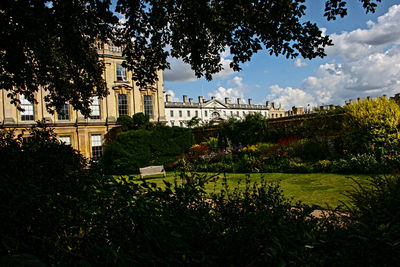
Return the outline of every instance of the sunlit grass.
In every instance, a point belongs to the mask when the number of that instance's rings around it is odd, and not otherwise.
[[[293,198],[294,202],[300,201],[309,205],[317,205],[326,208],[335,208],[343,202],[348,203],[348,200],[344,193],[353,189],[355,183],[351,178],[360,183],[364,184],[369,176],[360,174],[348,175],[325,173],[298,174],[288,173],[266,173],[262,174],[256,173],[249,174],[235,173],[228,173],[224,174],[219,174],[218,178],[215,182],[211,182],[206,185],[206,191],[210,193],[216,191],[223,189],[223,177],[226,177],[228,186],[232,189],[236,187],[243,189],[245,188],[245,179],[249,176],[250,183],[259,182],[262,176],[266,182],[279,183],[284,194],[287,198]],[[179,177],[179,173],[169,172],[165,178],[159,175],[145,178],[146,182],[150,183],[154,183],[161,187],[165,186],[163,180],[173,183],[176,181],[179,185],[183,180]],[[141,182],[139,175],[129,175],[134,182]],[[212,176],[214,173],[210,173]]]

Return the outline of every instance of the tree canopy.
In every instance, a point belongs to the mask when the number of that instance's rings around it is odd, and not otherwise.
[[[96,41],[112,42],[123,47],[123,54],[126,58],[125,65],[128,69],[133,71],[133,80],[140,86],[147,86],[157,79],[156,70],[163,70],[169,67],[168,57],[182,58],[184,62],[190,64],[197,77],[204,77],[209,80],[222,68],[220,54],[227,49],[233,57],[230,67],[236,71],[240,71],[240,64],[249,61],[254,54],[261,50],[265,50],[272,55],[283,55],[290,59],[299,56],[310,59],[325,56],[324,47],[332,44],[329,36],[325,36],[315,23],[301,21],[306,11],[305,0],[232,0],[216,1],[184,0],[166,1],[144,0],[118,0],[115,9],[124,19],[119,19],[114,11],[110,0],[10,0],[0,2],[0,87],[8,91],[13,103],[19,104],[18,94],[23,93],[29,101],[34,101],[34,93],[41,88],[49,92],[46,101],[50,110],[59,110],[67,101],[84,114],[89,115],[90,97],[95,94],[101,97],[107,95],[107,87],[102,77],[103,65],[96,50]],[[324,14],[328,20],[347,15],[346,2],[342,0],[326,0]],[[359,0],[367,12],[374,12],[377,4],[380,0]]]

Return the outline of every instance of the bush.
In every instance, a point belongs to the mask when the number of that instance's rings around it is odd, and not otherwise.
[[[62,144],[58,141],[53,131],[41,124],[42,128],[33,128],[30,132],[31,138],[22,141],[21,136],[15,137],[11,132],[1,132],[0,137],[0,200],[0,234],[2,241],[0,245],[0,255],[11,254],[23,254],[28,253],[34,255],[46,263],[56,264],[61,263],[66,264],[69,260],[64,256],[75,251],[81,235],[87,230],[85,222],[81,220],[86,211],[80,208],[87,195],[88,184],[92,183],[93,175],[89,180],[86,162],[82,156],[70,146]]]
[[[369,173],[367,174],[376,173],[382,170],[379,167],[379,165],[374,155],[368,154],[362,154],[360,155],[352,156],[349,163],[354,174],[355,173]]]
[[[334,160],[332,163],[331,171],[334,173],[353,173],[353,170],[351,166],[348,161],[349,160],[343,159],[337,159],[339,160]]]
[[[122,126],[122,131],[134,130],[143,129],[149,129],[153,128],[153,124],[149,122],[150,117],[147,115],[143,113],[139,112],[140,113],[136,113],[131,117],[126,115],[118,117],[116,123]]]
[[[400,236],[400,176],[379,176],[373,177],[369,180],[369,184],[361,186],[360,184],[354,188],[355,190],[347,194],[352,203],[346,207],[346,213],[341,216],[338,214],[331,216],[325,222],[326,231],[319,248],[323,252],[321,266],[397,266],[400,260],[400,248],[399,244]]]
[[[226,147],[230,141],[232,144],[253,145],[260,142],[264,142],[268,140],[269,134],[266,121],[268,120],[258,112],[254,114],[247,114],[244,119],[240,120],[233,118],[228,119],[220,124],[218,132],[218,137],[220,145]]]
[[[211,196],[206,196],[201,185],[211,177],[195,174],[188,177],[183,174],[182,178],[189,182],[182,186],[173,186],[166,182],[166,189],[156,188],[148,184],[136,185],[126,181],[121,187],[104,184],[99,190],[102,201],[97,204],[95,216],[96,226],[80,252],[89,265],[113,265],[117,266],[136,265],[144,266],[151,265],[193,265],[216,266],[229,265],[240,266],[269,264],[306,265],[313,258],[308,247],[315,239],[315,219],[308,216],[310,208],[298,204],[297,208],[292,208],[292,204],[284,198],[278,186],[265,184],[251,185],[247,181],[247,189],[243,192],[227,188]]]
[[[172,162],[176,161],[177,157],[184,153],[194,142],[193,136],[190,130],[185,128],[175,127],[158,126],[151,130],[142,129],[123,132],[117,136],[117,139],[107,146],[101,159],[100,163],[106,173],[115,174],[130,174],[139,172],[139,168],[151,165],[167,165]]]
[[[314,165],[314,170],[317,172],[331,172],[332,162],[328,160],[319,160],[321,161],[317,161]]]
[[[358,101],[345,107],[345,114],[343,122],[343,126],[342,135],[344,148],[353,154],[364,153],[368,151],[369,147],[373,146],[378,147],[392,146],[393,145],[397,146],[400,138],[399,126],[400,120],[400,106],[393,100],[388,100],[384,97],[374,99],[366,99]]]

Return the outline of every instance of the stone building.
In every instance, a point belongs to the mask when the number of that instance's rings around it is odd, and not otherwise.
[[[29,127],[39,120],[45,120],[50,127],[54,128],[61,141],[71,145],[74,148],[80,151],[82,155],[88,158],[98,158],[102,153],[105,134],[111,129],[117,126],[116,119],[122,115],[127,115],[131,116],[136,113],[141,112],[149,115],[151,121],[165,121],[164,101],[163,90],[163,79],[161,70],[158,74],[158,81],[152,86],[145,88],[139,88],[131,78],[132,74],[121,66],[124,59],[121,53],[121,49],[111,44],[106,44],[98,43],[98,53],[105,64],[104,77],[109,93],[107,97],[100,99],[96,97],[92,98],[91,109],[92,111],[90,117],[86,118],[79,112],[73,109],[72,106],[66,103],[61,113],[50,114],[46,109],[44,100],[45,92],[41,87],[35,94],[35,98],[39,103],[33,104],[24,99],[23,95],[20,95],[21,106],[25,111],[19,111],[10,101],[5,90],[1,89],[0,96],[0,127],[4,129],[15,129],[16,134]]]
[[[167,125],[172,126],[180,126],[185,127],[187,122],[194,117],[200,118],[203,122],[218,121],[225,120],[231,117],[244,118],[246,114],[250,114],[259,113],[266,117],[270,117],[271,113],[276,117],[281,117],[285,116],[285,111],[280,106],[276,107],[273,102],[271,106],[267,100],[266,105],[257,105],[252,103],[252,99],[248,99],[248,103],[243,103],[241,98],[237,98],[236,103],[231,103],[229,98],[225,98],[224,103],[211,96],[211,100],[206,100],[201,96],[198,97],[198,102],[194,102],[192,97],[188,99],[186,95],[183,96],[183,102],[171,102],[171,95],[166,95],[165,110]]]

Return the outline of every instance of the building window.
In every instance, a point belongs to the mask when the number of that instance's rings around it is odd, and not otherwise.
[[[169,122],[171,123],[171,126],[174,126],[174,121]]]
[[[243,116],[245,116],[245,111],[243,111]]]
[[[98,97],[91,97],[91,103],[90,108],[91,110],[90,119],[100,119],[100,101]]]
[[[71,136],[59,136],[59,142],[66,145],[71,145]]]
[[[208,112],[207,111],[203,111],[205,112],[205,117],[209,116],[208,115]]]
[[[180,127],[183,127],[183,122],[181,120],[180,125]]]
[[[187,116],[190,117],[190,111],[188,109],[187,114]]]
[[[196,109],[195,114],[195,116],[198,117],[198,111]]]
[[[174,111],[172,110],[170,110],[170,117],[173,117],[174,115]]]
[[[148,115],[152,120],[154,116],[153,115],[153,105],[152,96],[150,95],[145,95],[144,98],[144,111],[146,115]]]
[[[239,111],[236,112],[237,116],[239,116]]]
[[[223,111],[223,115],[226,116],[226,111]]]
[[[233,111],[230,111],[230,115],[233,116]]]
[[[123,66],[118,64],[116,67],[116,75],[117,81],[127,81],[126,70]]]
[[[92,159],[96,161],[97,160],[102,156],[103,149],[102,144],[102,135],[91,135],[91,141],[92,155]]]
[[[280,114],[280,117],[282,117],[282,114]]]
[[[127,95],[125,94],[119,94],[118,97],[118,112],[119,116],[128,115],[128,106]]]
[[[179,110],[179,117],[182,117],[182,112],[183,111]]]
[[[34,111],[33,104],[26,99],[24,95],[20,95],[21,107],[23,111],[21,111],[21,121],[30,121],[34,120]]]
[[[70,118],[69,104],[67,103],[65,104],[64,104],[60,111],[58,113],[58,120],[69,120]]]

